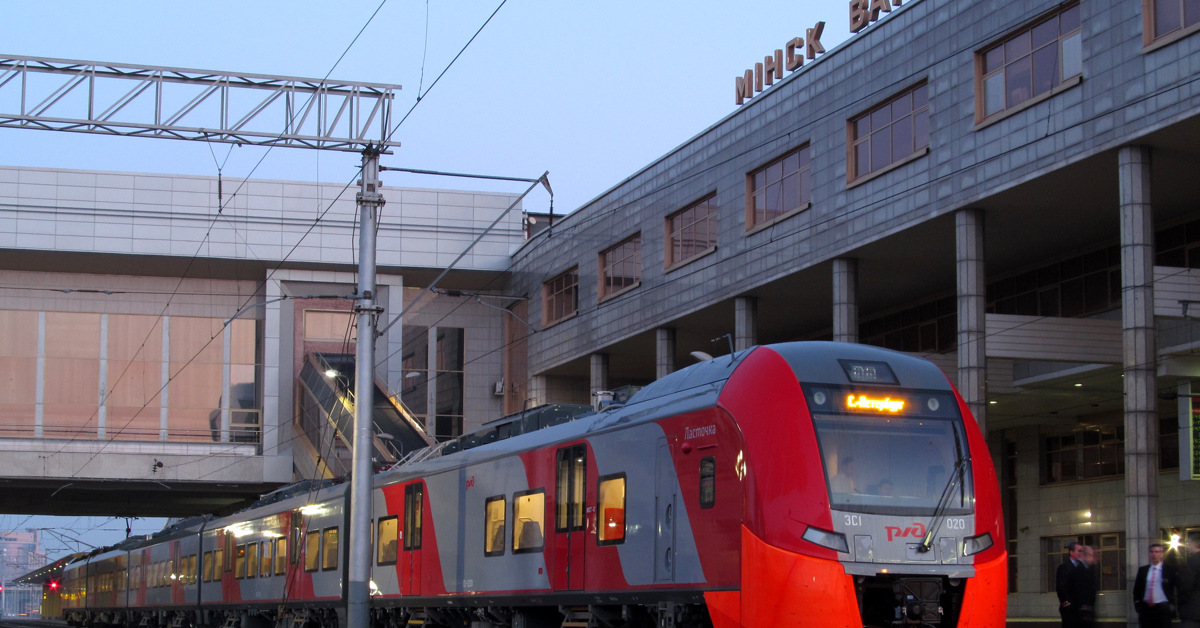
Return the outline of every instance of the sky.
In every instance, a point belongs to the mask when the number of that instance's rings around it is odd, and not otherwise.
[[[506,0],[290,0],[122,1],[4,0],[0,32],[0,55],[11,55],[342,80],[402,85],[393,106],[395,120],[413,110],[393,136],[403,145],[381,158],[383,166],[531,178],[549,171],[555,214],[572,212],[736,110],[733,79],[819,21],[827,22],[821,41],[828,51],[850,37],[847,0]],[[0,128],[0,165],[216,176],[237,182],[245,178],[351,183],[361,159],[358,154],[284,148],[269,151],[258,147]],[[111,543],[124,537],[125,520],[6,516],[0,516],[0,526],[49,528],[85,540]],[[386,186],[522,191],[526,185],[384,172]],[[540,187],[525,200],[526,211],[548,212],[550,198]],[[464,51],[464,46],[495,11],[495,15]],[[141,525],[160,528],[163,520],[147,520]]]

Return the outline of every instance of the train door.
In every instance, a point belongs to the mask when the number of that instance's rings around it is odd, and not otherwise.
[[[671,446],[666,437],[658,440],[656,459],[656,486],[655,568],[655,583],[672,582],[674,578],[675,548],[675,525],[677,513],[677,482],[675,469],[671,454]]]
[[[586,509],[586,445],[580,444],[559,449],[557,453],[556,476],[554,562],[554,580],[551,586],[560,590],[578,590],[584,587],[585,543],[586,528],[584,520]]]
[[[400,588],[403,595],[419,595],[421,588],[421,563],[423,504],[423,484],[419,481],[405,486],[404,511],[402,537],[402,553],[399,560],[401,564]]]

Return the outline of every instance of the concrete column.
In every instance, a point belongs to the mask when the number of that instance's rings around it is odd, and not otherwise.
[[[594,353],[590,355],[590,391],[593,397],[599,392],[609,390],[608,378],[609,364],[608,355],[603,353]]]
[[[656,379],[660,379],[670,374],[675,370],[676,334],[675,329],[671,328],[656,328]]]
[[[956,213],[957,320],[958,388],[980,428],[986,436],[986,276],[984,260],[983,211],[978,209],[965,209]]]
[[[852,258],[837,258],[833,262],[833,340],[839,342],[857,343],[858,337],[857,276],[858,278],[857,260]]]
[[[548,383],[545,375],[535,375],[530,377],[528,384],[528,389],[526,399],[524,400],[522,409],[527,409],[539,406],[548,403]]]
[[[1120,228],[1122,280],[1122,310],[1125,420],[1125,486],[1127,563],[1130,591],[1137,566],[1148,562],[1148,543],[1158,539],[1158,506],[1159,428],[1156,410],[1156,350],[1153,285],[1153,229],[1150,198],[1150,151],[1147,147],[1127,146],[1119,150]]]
[[[737,297],[735,301],[735,324],[734,345],[735,351],[745,350],[757,344],[757,301],[755,297]]]

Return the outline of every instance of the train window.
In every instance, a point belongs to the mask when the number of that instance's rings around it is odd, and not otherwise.
[[[119,569],[117,572],[116,581],[116,585],[117,589],[123,591],[127,589],[127,573],[125,569]]]
[[[408,550],[421,549],[421,534],[423,503],[423,485],[418,482],[405,487],[405,520],[403,538],[403,549]]]
[[[505,496],[489,497],[485,502],[485,556],[499,556],[504,554],[505,548],[506,506]]]
[[[377,565],[384,565],[396,564],[398,555],[398,516],[389,516],[391,517],[380,518],[377,523],[378,530],[377,537],[379,541],[377,551]]]
[[[322,542],[322,555],[321,566],[322,570],[332,570],[338,567],[338,527],[332,527],[324,530]]]
[[[286,571],[288,555],[288,540],[285,536],[275,539],[275,566],[274,571],[275,575],[285,575]]]
[[[213,552],[203,552],[202,565],[202,582],[211,582],[213,579]]]
[[[321,534],[320,530],[315,530],[305,532],[303,558],[305,570],[314,572],[319,570],[321,555],[320,551],[321,547]]]
[[[513,554],[543,550],[544,543],[545,493],[544,488],[514,493],[513,508],[514,525],[513,530]]]
[[[213,581],[221,581],[225,563],[224,560],[225,553],[222,547],[218,546],[214,551],[214,566]]]
[[[274,545],[269,539],[260,543],[260,577],[267,577],[271,575],[272,571],[272,552]]]
[[[556,532],[580,530],[584,529],[584,493],[586,469],[586,447],[581,445],[558,449],[557,457]]]
[[[133,567],[133,590],[140,590],[142,581],[142,565],[138,565]]]
[[[251,543],[247,545],[247,559],[246,578],[254,578],[257,576],[259,568],[259,543]]]
[[[598,511],[600,518],[597,527],[597,544],[606,545],[623,543],[625,538],[626,478],[624,473],[613,476],[605,476],[600,478],[598,486]]]
[[[188,555],[187,568],[185,572],[185,583],[192,584],[196,583],[197,573],[197,563],[198,559],[197,555]]]
[[[236,580],[245,578],[246,568],[246,545],[238,545],[235,549],[234,570]]]
[[[710,508],[714,506],[715,502],[715,474],[716,466],[714,457],[706,457],[700,461],[699,501],[701,508]]]

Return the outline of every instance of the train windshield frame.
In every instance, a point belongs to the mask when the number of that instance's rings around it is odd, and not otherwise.
[[[872,387],[845,387],[802,383],[818,442],[832,510],[879,514],[928,515],[934,512],[944,492],[949,491],[944,514],[970,514],[974,509],[974,489],[970,463],[964,462],[968,451],[963,421],[956,399],[951,392]]]

